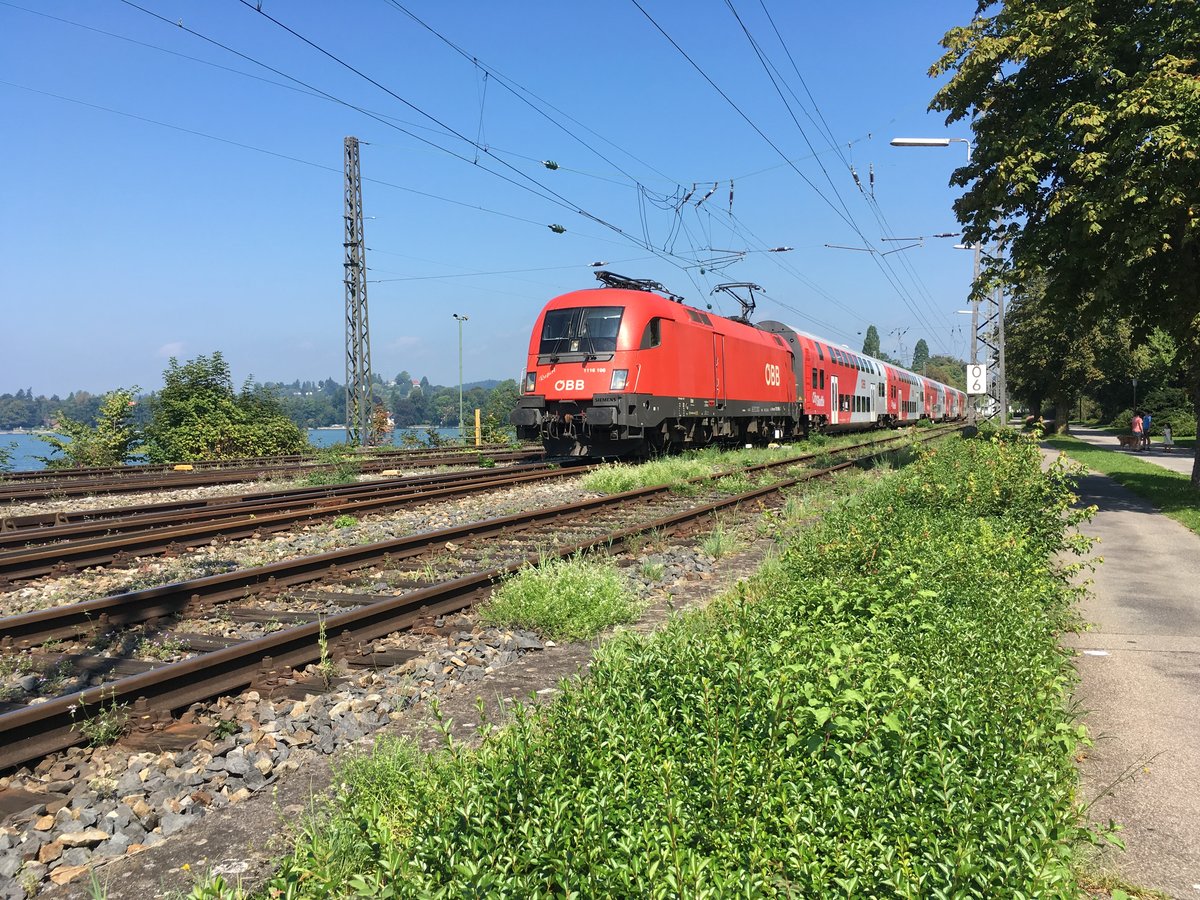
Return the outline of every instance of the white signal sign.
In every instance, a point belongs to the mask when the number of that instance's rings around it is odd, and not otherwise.
[[[968,395],[982,395],[987,393],[987,378],[986,367],[983,365],[974,364],[966,366],[966,375],[967,387],[966,391]]]

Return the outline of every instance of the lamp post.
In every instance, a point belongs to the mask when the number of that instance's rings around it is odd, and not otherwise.
[[[459,378],[459,422],[460,440],[465,441],[463,399],[463,369],[462,336],[462,327],[463,323],[469,320],[468,316],[455,313],[451,315],[458,323]]]
[[[975,291],[979,278],[981,259],[981,248],[977,242],[972,248],[974,257],[971,307],[972,321],[971,325],[972,331],[970,358],[971,365],[978,365],[978,353],[977,342],[979,319],[979,301]],[[952,143],[962,143],[966,145],[967,163],[971,162],[972,146],[969,140],[964,138],[910,138],[898,137],[891,139],[890,144],[897,147],[947,147]],[[976,420],[976,404],[972,401],[968,408],[968,422],[974,426]],[[1002,404],[1001,414],[1003,424],[1006,420],[1006,411]],[[1006,393],[1004,385],[1000,385],[1000,392],[1003,397]]]

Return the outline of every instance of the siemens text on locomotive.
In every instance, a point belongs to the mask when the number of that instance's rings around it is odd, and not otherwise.
[[[749,324],[748,317],[728,318],[690,307],[652,282],[636,281],[602,272],[596,274],[607,286],[567,293],[548,302],[534,325],[521,398],[511,417],[520,439],[542,441],[550,454],[601,456],[638,455],[713,444],[762,443],[803,437],[810,431],[836,432],[895,426],[924,419],[939,421],[962,419],[968,400],[962,391],[773,320]]]

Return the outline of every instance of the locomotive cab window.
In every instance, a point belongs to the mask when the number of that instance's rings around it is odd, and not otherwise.
[[[624,307],[582,307],[577,308],[548,310],[545,317],[539,348],[539,356],[557,356],[578,355],[595,357],[599,354],[612,354],[615,350]]]
[[[653,317],[647,324],[642,336],[640,345],[640,349],[648,349],[660,346],[661,342],[661,323],[662,319],[658,317]]]

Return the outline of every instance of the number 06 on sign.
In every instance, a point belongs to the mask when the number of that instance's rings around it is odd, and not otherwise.
[[[983,365],[974,364],[966,366],[966,378],[967,384],[966,391],[968,395],[981,395],[987,393],[987,388],[986,367]]]

